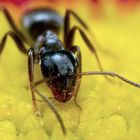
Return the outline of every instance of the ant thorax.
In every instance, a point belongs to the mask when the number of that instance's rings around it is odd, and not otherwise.
[[[40,56],[44,55],[46,52],[55,51],[55,52],[59,50],[64,50],[64,47],[62,43],[58,38],[56,34],[51,31],[47,31],[41,35],[37,38],[37,40],[35,44],[36,48],[37,48],[40,50],[38,51]]]

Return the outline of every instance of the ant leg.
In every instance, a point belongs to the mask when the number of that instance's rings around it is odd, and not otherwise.
[[[81,76],[88,75],[105,75],[113,77],[116,77],[121,80],[133,86],[140,88],[140,84],[132,81],[114,72],[102,72],[94,71],[90,71],[88,72],[84,72],[80,73]]]
[[[30,85],[32,96],[32,100],[34,109],[38,116],[39,114],[40,116],[40,113],[38,109],[35,96],[35,92],[48,104],[52,111],[55,115],[58,121],[59,122],[64,135],[66,135],[66,129],[64,125],[63,121],[61,117],[56,109],[46,96],[45,96],[39,92],[36,88],[36,85],[34,83],[34,63],[35,59],[34,56],[34,52],[33,48],[31,48],[29,49],[28,58],[28,69],[29,75]],[[40,84],[44,82],[44,80],[39,80],[41,81],[37,84]]]
[[[103,68],[100,61],[95,48],[86,35],[79,27],[75,26],[69,31],[68,37],[66,43],[66,45],[69,49],[71,45],[72,46],[74,38],[74,36],[77,29],[79,31],[81,36],[82,36],[83,39],[90,51],[94,54],[98,64],[100,71],[103,71]]]
[[[76,53],[77,56],[76,57],[78,61],[79,67],[79,73],[81,73],[82,69],[81,56],[81,52],[79,47],[77,46],[71,46],[69,50],[70,50],[70,53],[71,51],[74,55]],[[77,83],[74,90],[74,101],[75,105],[80,109],[78,110],[82,110],[81,106],[78,104],[77,99],[78,91],[80,87],[81,81],[81,75],[79,75]]]
[[[22,41],[15,32],[11,31],[8,31],[3,37],[0,43],[0,54],[1,54],[3,50],[8,36],[12,37],[12,38],[16,44],[18,48],[22,53],[27,54],[27,50],[24,45]]]
[[[37,116],[41,116],[41,115],[38,108],[35,95],[35,91],[34,88],[35,90],[34,85],[34,63],[35,59],[34,56],[34,52],[33,48],[30,48],[28,54],[28,72],[30,84],[31,94],[32,92],[32,98],[33,106],[34,110],[37,115]]]
[[[89,31],[89,29],[87,25],[75,12],[70,9],[67,9],[64,17],[64,43],[65,45],[68,37],[68,35],[70,28],[70,16],[73,15],[76,20],[87,30]]]
[[[75,105],[79,108],[80,112],[82,109],[78,102],[77,101],[77,97],[80,86],[81,82],[81,78],[79,78],[75,87],[74,94],[74,101]]]
[[[80,24],[87,32],[88,30],[88,32],[90,35],[93,41],[94,41],[96,45],[96,47],[97,45],[100,50],[101,51],[108,56],[110,56],[114,58],[114,56],[117,57],[116,54],[112,54],[112,52],[111,52],[108,50],[107,50],[101,46],[97,39],[96,40],[96,36],[92,33],[94,32],[91,32],[91,30],[86,23],[86,22],[83,21],[75,12],[70,9],[67,9],[65,13],[64,20],[64,43],[66,47],[67,45],[66,46],[67,42],[66,44],[68,37],[68,36],[70,29],[70,16],[72,15]]]
[[[82,60],[81,56],[82,58],[80,48],[77,46],[71,46],[69,49],[69,51],[73,53],[75,55],[76,53],[76,57],[79,65],[79,72],[83,71],[82,70],[82,65],[81,58]]]
[[[58,112],[54,106],[49,100],[49,99],[38,91],[35,86],[33,82],[32,87],[33,91],[35,91],[44,101],[48,104],[52,111],[55,115],[58,121],[59,122],[64,135],[66,135],[66,129],[62,119]]]
[[[71,48],[69,47],[72,46],[74,38],[74,36],[76,32],[77,29],[80,33],[80,34],[82,37],[84,41],[89,49],[94,55],[95,57],[100,70],[100,71],[104,71],[99,58],[97,54],[96,50],[94,46],[83,31],[83,30],[76,26],[74,26],[69,32],[68,37],[66,43],[67,48]],[[105,76],[105,77],[108,81],[112,83],[113,81],[109,79],[109,78]]]
[[[2,6],[0,6],[0,12],[1,10],[4,14],[11,27],[13,30],[14,31],[15,31],[20,38],[24,41],[27,42],[27,41],[24,36],[17,28],[12,17],[6,8]]]

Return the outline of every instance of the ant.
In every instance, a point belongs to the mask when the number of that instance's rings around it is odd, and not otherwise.
[[[80,85],[81,77],[85,75],[102,75],[107,76],[116,77],[129,84],[136,87],[140,88],[140,84],[134,82],[116,73],[112,72],[104,72],[98,56],[96,50],[94,46],[88,38],[87,36],[81,28],[77,26],[70,27],[70,16],[73,16],[81,25],[86,30],[90,31],[87,25],[75,12],[70,9],[66,10],[64,18],[60,15],[54,10],[48,8],[44,8],[32,9],[24,13],[21,19],[21,23],[23,28],[26,33],[26,38],[17,28],[10,14],[6,8],[1,7],[1,9],[5,15],[11,26],[14,31],[8,31],[3,37],[0,43],[0,54],[1,54],[5,45],[6,39],[7,41],[7,36],[11,36],[15,42],[19,50],[24,54],[28,55],[28,71],[30,86],[32,97],[33,107],[36,113],[38,113],[38,109],[36,101],[35,93],[42,97],[52,110],[61,126],[63,133],[66,134],[66,130],[62,120],[57,110],[56,109],[46,96],[42,95],[35,87],[45,82],[49,88],[50,88],[55,99],[60,102],[66,102],[70,100],[74,95],[74,100],[77,106],[80,108],[76,100],[76,99]],[[82,72],[82,67],[80,47],[73,44],[74,37],[76,30],[78,30],[83,40],[87,46],[89,50],[93,53],[96,59],[100,69],[100,71]],[[39,63],[43,77],[43,79],[38,81],[34,81],[34,65]],[[64,42],[60,41],[58,37],[59,32],[64,27]],[[31,47],[28,51],[24,45],[24,42],[30,45]]]

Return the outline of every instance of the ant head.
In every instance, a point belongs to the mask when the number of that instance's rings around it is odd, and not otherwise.
[[[60,102],[65,102],[69,100],[72,97],[76,83],[77,79],[78,68],[78,64],[77,61],[71,53],[67,51],[61,50],[56,53],[54,52],[48,52],[43,58],[40,63],[43,76],[47,79],[47,83],[51,89],[54,95],[55,99],[59,101]]]

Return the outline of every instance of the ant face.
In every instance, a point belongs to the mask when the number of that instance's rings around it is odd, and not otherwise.
[[[69,100],[72,97],[77,80],[78,64],[76,60],[72,54],[66,51],[62,50],[56,53],[54,52],[48,52],[46,56],[42,59],[40,64],[41,66],[42,73],[45,78],[48,79],[47,82],[48,86],[51,88],[53,95],[54,93],[54,98],[60,102],[65,102]]]
[[[54,98],[60,102],[66,102],[71,99],[71,98],[73,95],[76,83],[76,76],[68,76],[70,77],[65,76],[61,76],[51,81],[51,83],[49,83],[49,84],[53,94],[54,94]]]

